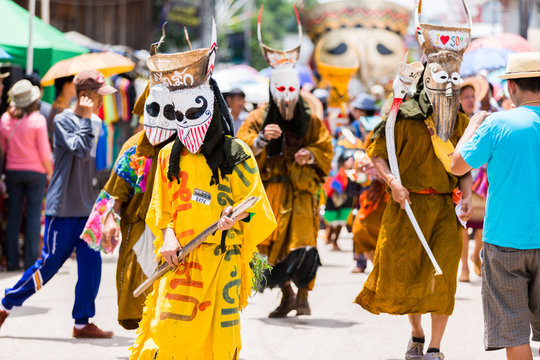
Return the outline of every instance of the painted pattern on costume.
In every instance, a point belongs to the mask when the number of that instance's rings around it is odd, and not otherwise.
[[[152,161],[151,157],[140,156],[136,155],[137,146],[134,146],[129,149],[118,159],[114,169],[114,171],[134,189],[134,194],[145,192],[148,173],[151,166]]]
[[[105,246],[102,242],[102,232],[105,221],[107,217],[113,210],[115,199],[108,193],[102,190],[99,194],[86,223],[85,227],[81,235],[81,239],[88,243],[89,247],[97,251],[104,250],[107,254],[113,251],[117,244],[122,239],[111,239],[111,243],[110,246]],[[115,216],[115,220],[118,226],[120,226],[120,219]]]
[[[240,319],[239,312],[245,305],[251,290],[249,262],[256,245],[274,230],[272,212],[266,198],[255,160],[251,158],[238,165],[233,173],[220,179],[220,185],[210,185],[211,171],[201,153],[192,154],[184,148],[181,152],[179,181],[170,182],[166,177],[172,144],[165,147],[159,155],[154,192],[162,196],[154,196],[147,215],[147,223],[157,237],[156,250],[161,247],[162,238],[159,229],[173,225],[179,243],[184,246],[220,216],[226,206],[236,204],[248,195],[263,196],[263,202],[258,202],[252,210],[254,214],[248,227],[242,222],[237,222],[227,233],[225,250],[221,249],[221,232],[217,232],[191,253],[176,271],[168,273],[154,284],[154,291],[149,301],[155,301],[155,306],[146,310],[141,324],[148,323],[147,328],[142,327],[136,347],[143,349],[138,359],[150,359],[155,353],[155,347],[159,347],[159,356],[165,358],[182,348],[185,354],[198,354],[194,359],[218,359],[227,358],[239,348],[240,330]],[[209,193],[210,205],[194,200],[193,193]],[[174,329],[178,329],[181,322],[183,336],[176,336]]]

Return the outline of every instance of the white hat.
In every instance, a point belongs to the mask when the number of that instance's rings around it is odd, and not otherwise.
[[[33,103],[41,97],[41,92],[39,87],[32,85],[30,81],[24,79],[15,83],[8,93],[11,98],[11,105],[17,108],[25,108]]]

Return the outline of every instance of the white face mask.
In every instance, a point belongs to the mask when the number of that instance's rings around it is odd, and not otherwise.
[[[282,117],[286,120],[291,120],[294,115],[294,111],[300,95],[300,86],[296,70],[292,67],[281,68],[273,69],[270,81],[270,91],[273,99],[277,106]]]
[[[175,112],[177,129],[180,140],[187,149],[192,153],[197,153],[200,149],[213,116],[214,104],[214,94],[210,84],[204,84],[194,88],[178,90],[171,93],[173,103]]]
[[[147,138],[152,145],[156,145],[165,141],[174,135],[176,128],[174,107],[170,92],[163,84],[151,86],[148,98],[147,98],[145,103],[143,124]]]

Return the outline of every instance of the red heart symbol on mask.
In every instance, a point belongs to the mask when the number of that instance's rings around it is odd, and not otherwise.
[[[446,44],[449,40],[450,39],[449,36],[441,36],[440,39],[444,46],[445,44],[446,46]]]

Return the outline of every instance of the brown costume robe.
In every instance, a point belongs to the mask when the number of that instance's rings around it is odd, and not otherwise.
[[[418,120],[403,119],[396,122],[395,129],[395,138],[396,150],[402,183],[410,192],[411,208],[428,243],[443,272],[441,276],[435,276],[433,267],[404,210],[391,197],[386,207],[375,252],[374,267],[355,302],[372,313],[409,314],[435,313],[448,316],[453,313],[457,276],[457,271],[462,248],[461,227],[457,218],[451,194],[458,184],[458,178],[447,172],[435,154],[430,135],[424,121]],[[379,135],[368,149],[368,156],[388,159],[384,135]],[[468,123],[468,118],[460,112],[450,140],[455,146],[462,135]],[[414,193],[431,188],[442,195],[419,194]]]
[[[353,222],[352,228],[354,248],[355,255],[357,255],[375,250],[380,229],[383,215],[389,198],[389,194],[385,192],[385,185],[379,180],[375,180],[366,191],[364,191],[360,197],[360,209]]]
[[[310,246],[315,247],[317,243],[317,237],[319,225],[318,208],[316,194],[330,170],[330,166],[333,153],[330,134],[319,119],[311,114],[307,131],[304,136],[300,138],[285,134],[284,138],[283,155],[267,158],[267,148],[263,149],[256,157],[265,189],[278,224],[277,229],[259,246],[259,250],[267,255],[271,264],[275,264],[285,259],[290,252],[295,249]],[[237,133],[237,137],[245,142],[252,148],[254,140],[262,129],[264,121],[265,108],[251,112]],[[294,154],[301,148],[305,148],[313,154],[315,161],[313,165],[299,165],[294,158]]]

